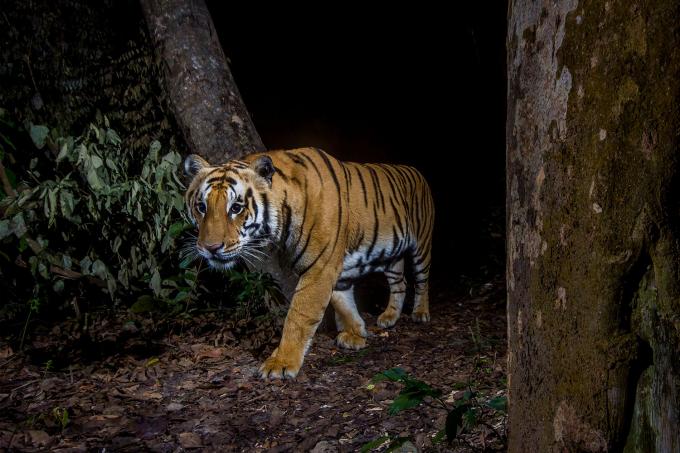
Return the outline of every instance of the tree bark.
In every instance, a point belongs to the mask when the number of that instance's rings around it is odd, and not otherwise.
[[[210,15],[204,0],[140,0],[153,43],[164,67],[164,75],[167,92],[173,106],[175,117],[181,128],[190,152],[203,156],[214,165],[251,153],[266,150],[241,97],[229,68]],[[298,278],[278,260],[267,260],[258,264],[259,269],[269,273],[279,282],[284,296],[290,301]],[[277,256],[278,252],[274,247],[270,247],[267,254]]]
[[[509,13],[508,47],[507,175],[509,451],[680,451],[680,207],[678,150],[680,125],[680,10],[677,0],[631,1],[595,0],[582,4],[577,1],[512,0]]]
[[[165,82],[178,123],[190,149],[215,164],[247,154],[265,149],[239,93],[229,68],[207,7],[203,0],[140,0],[151,38],[163,64]]]

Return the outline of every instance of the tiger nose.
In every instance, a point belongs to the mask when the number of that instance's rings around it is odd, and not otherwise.
[[[215,243],[213,244],[204,244],[203,247],[208,251],[213,254],[214,254],[220,250],[224,245],[224,243]]]

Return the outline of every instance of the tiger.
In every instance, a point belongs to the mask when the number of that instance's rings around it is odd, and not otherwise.
[[[429,280],[434,219],[434,203],[429,186],[420,172],[411,166],[386,164],[365,164],[341,161],[316,147],[256,153],[218,165],[212,165],[198,155],[192,154],[185,159],[185,171],[192,179],[184,195],[189,217],[198,229],[195,245],[197,253],[214,269],[230,269],[241,259],[251,260],[261,256],[263,244],[273,243],[282,253],[289,267],[299,278],[285,319],[279,345],[258,369],[260,377],[266,379],[296,378],[329,302],[333,306],[338,333],[335,341],[341,347],[357,350],[366,347],[368,332],[356,306],[353,291],[354,283],[365,274],[380,272],[385,274],[391,292],[387,306],[377,319],[377,325],[382,328],[394,326],[401,314],[406,293],[405,264],[413,274],[414,301],[412,317],[417,322],[429,322]]]

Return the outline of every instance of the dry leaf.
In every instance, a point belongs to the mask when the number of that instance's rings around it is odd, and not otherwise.
[[[45,431],[39,430],[29,430],[28,433],[30,437],[31,443],[35,446],[47,446],[51,442],[51,438]]]
[[[185,432],[180,434],[179,435],[179,439],[180,445],[184,448],[202,448],[201,438],[196,434],[192,432]]]

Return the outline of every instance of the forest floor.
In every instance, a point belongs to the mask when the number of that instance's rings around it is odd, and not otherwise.
[[[375,328],[375,316],[363,314],[371,333],[368,348],[354,353],[336,348],[332,332],[317,333],[297,380],[263,381],[257,377],[258,366],[276,344],[272,340],[255,352],[248,344],[227,341],[224,329],[208,313],[194,317],[181,330],[173,329],[152,340],[140,341],[138,332],[122,316],[119,322],[100,322],[98,338],[109,336],[114,340],[101,343],[100,353],[89,359],[53,360],[46,351],[63,351],[67,325],[29,340],[23,352],[15,352],[8,343],[0,342],[0,451],[178,451],[197,449],[212,451],[297,451],[330,452],[359,451],[371,441],[376,451],[384,451],[409,439],[394,451],[469,451],[502,451],[505,447],[505,412],[488,408],[483,402],[505,395],[506,334],[505,295],[501,282],[487,285],[484,294],[462,296],[433,288],[430,324],[416,324],[405,314],[391,330]],[[372,384],[372,378],[378,373],[395,367],[443,392],[439,402],[426,398],[424,403],[390,416],[390,407],[403,388],[403,383],[385,381]],[[447,415],[442,403],[451,409],[465,402],[476,408],[476,417],[466,417],[463,429],[453,443],[433,439],[445,426]]]

